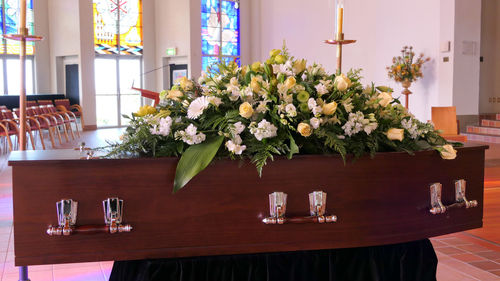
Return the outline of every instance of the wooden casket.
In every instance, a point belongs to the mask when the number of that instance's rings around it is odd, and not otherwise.
[[[344,164],[340,156],[305,155],[289,160],[284,158],[269,162],[260,179],[253,164],[227,160],[218,160],[197,176],[183,189],[174,195],[171,191],[178,158],[101,159],[82,160],[80,151],[71,150],[12,152],[9,163],[13,170],[15,264],[19,266],[60,263],[217,255],[343,248],[401,243],[476,228],[482,227],[485,146],[468,146],[458,149],[458,157],[454,160],[443,160],[436,151],[417,152],[414,156],[403,153],[378,153],[374,159],[368,157]],[[108,198],[123,199],[123,215],[121,225],[106,223],[102,202]],[[314,191],[322,191],[327,194],[325,214],[311,214],[309,194]],[[270,217],[270,195],[273,191],[287,193],[286,211],[282,203],[275,210],[280,216]],[[55,206],[62,198],[75,200],[73,218],[65,220],[64,211],[59,218]],[[68,223],[66,231],[61,231],[65,226],[57,227],[61,219]],[[442,184],[442,195],[439,203],[438,186],[434,183]],[[467,186],[465,193],[456,194],[457,187],[463,188]],[[431,188],[435,193],[431,203]],[[117,233],[109,233],[113,226]]]

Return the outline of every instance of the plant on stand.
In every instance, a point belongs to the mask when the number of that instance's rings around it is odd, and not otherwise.
[[[393,79],[397,82],[401,82],[404,89],[402,92],[406,97],[406,107],[408,110],[409,104],[409,96],[412,92],[408,88],[412,85],[410,84],[418,79],[423,77],[422,70],[423,64],[431,59],[429,57],[425,58],[423,52],[417,57],[415,57],[415,53],[412,46],[404,46],[401,51],[402,55],[401,56],[393,57],[393,64],[387,68],[389,78]]]

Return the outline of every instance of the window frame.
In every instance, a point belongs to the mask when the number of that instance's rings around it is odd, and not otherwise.
[[[9,93],[8,88],[9,81],[8,77],[7,64],[7,60],[12,59],[19,59],[19,55],[15,54],[0,53],[0,58],[2,61],[0,66],[3,70],[3,74],[0,78],[3,79],[3,89],[0,89],[3,93],[4,96],[19,96],[21,93]],[[26,73],[26,75],[30,74],[32,77],[32,89],[30,89],[33,94],[35,94],[36,85],[35,72],[35,54],[31,55],[26,55],[26,60],[31,61],[32,69],[31,73]],[[5,34],[6,27],[5,0],[0,0],[0,6],[2,17],[2,24],[1,29],[2,34]],[[3,38],[1,40],[1,45],[3,45],[3,49],[7,52],[7,39]],[[36,53],[36,49],[34,49],[34,53]],[[25,92],[29,92],[27,88]],[[34,25],[34,18],[33,23]],[[34,12],[34,6],[33,9]]]

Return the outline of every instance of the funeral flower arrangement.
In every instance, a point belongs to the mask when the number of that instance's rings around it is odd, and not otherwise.
[[[388,73],[389,78],[393,79],[397,82],[401,82],[405,81],[412,82],[416,81],[419,78],[423,77],[422,68],[424,63],[429,61],[431,58],[424,58],[424,54],[420,54],[417,58],[412,46],[404,46],[401,52],[401,56],[394,57],[391,66],[387,67]]]
[[[256,62],[248,66],[238,67],[236,63],[221,64],[213,67],[196,82],[183,77],[171,90],[161,92],[161,102],[157,107],[145,106],[130,116],[130,124],[119,143],[111,144],[110,157],[137,155],[157,157],[180,156],[174,184],[174,192],[180,189],[193,177],[202,170],[216,157],[227,157],[252,160],[260,175],[267,161],[278,155],[286,155],[289,159],[295,154],[340,154],[345,161],[347,154],[351,154],[356,158],[368,154],[372,156],[381,151],[404,151],[411,153],[418,150],[433,149],[439,151],[444,159],[455,159],[456,151],[438,133],[431,124],[420,122],[393,98],[388,87],[362,86],[359,71],[351,71],[346,74],[329,74],[318,64],[307,65],[305,60],[291,58],[285,47],[281,50],[271,50],[269,59],[264,63]]]

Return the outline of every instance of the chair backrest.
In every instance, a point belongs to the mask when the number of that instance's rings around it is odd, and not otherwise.
[[[3,119],[11,119],[9,120],[15,119],[15,117],[12,111],[7,109],[2,109],[1,111]]]
[[[55,105],[58,106],[60,105],[65,107],[68,110],[70,110],[70,105],[71,107],[69,99],[57,99],[55,100],[54,101]]]
[[[38,105],[53,105],[53,101],[51,100],[38,100],[37,103],[38,101]]]
[[[35,101],[26,101],[26,107],[37,106],[37,102]]]
[[[8,109],[7,106],[3,105],[0,105],[0,110],[7,110]]]
[[[46,105],[48,112],[53,113],[57,113],[57,109],[53,106],[55,105],[50,104],[48,105]]]
[[[49,110],[47,105],[39,105],[39,107],[41,111],[43,114],[47,114],[51,113],[50,110]]]
[[[33,106],[29,108],[36,114],[34,115],[37,115],[44,114],[41,108],[37,106]]]
[[[442,134],[449,135],[458,135],[458,124],[456,116],[456,106],[451,106],[449,107],[432,107],[432,121],[434,124],[435,128],[442,131]]]

